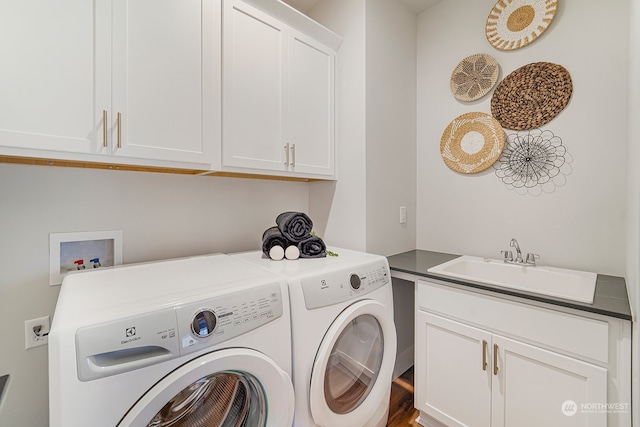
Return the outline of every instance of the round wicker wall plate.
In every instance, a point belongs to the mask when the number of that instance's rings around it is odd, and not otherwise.
[[[450,81],[451,90],[455,98],[461,101],[473,101],[481,98],[489,92],[494,87],[497,82],[499,74],[499,67],[497,61],[491,56],[487,54],[475,54],[463,59],[456,67],[452,73]]]
[[[499,50],[515,50],[530,44],[544,32],[553,20],[558,6],[558,0],[498,0],[492,9],[487,19],[485,31],[487,39],[492,46]]]
[[[504,146],[505,136],[503,129],[495,119],[486,113],[478,112],[471,112],[459,116],[450,123],[442,135],[440,146],[441,155],[446,165],[451,169],[459,173],[470,174],[482,171],[491,166],[500,156]]]
[[[512,72],[499,83],[492,96],[491,103],[491,113],[504,128],[515,130],[527,130],[540,127],[555,118],[568,104],[573,90],[572,82],[569,72],[563,67],[553,63],[539,62],[526,65]]]

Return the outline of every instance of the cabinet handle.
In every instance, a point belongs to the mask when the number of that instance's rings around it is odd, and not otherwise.
[[[483,366],[482,368],[484,372],[485,371],[486,371],[488,363],[487,362],[487,350],[488,344],[486,340],[483,340],[483,363],[482,361]]]
[[[498,375],[498,346],[499,345],[495,344],[493,346],[493,375]]]
[[[288,143],[284,146],[285,152],[285,156],[286,154],[285,161],[285,166],[288,166],[290,162],[290,154],[289,143]]]
[[[121,139],[121,114],[119,111],[117,114],[117,148],[122,148]]]
[[[108,138],[107,119],[107,111],[103,110],[102,114],[103,128],[103,147],[107,148],[108,146]]]
[[[291,158],[292,158],[291,162],[291,166],[294,167],[295,167],[295,144],[292,144],[291,147]]]

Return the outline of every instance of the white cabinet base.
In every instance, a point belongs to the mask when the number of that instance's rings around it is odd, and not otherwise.
[[[416,282],[416,305],[415,405],[420,411],[420,424],[426,426],[529,427],[550,426],[631,427],[631,326],[629,321],[568,309],[558,310],[474,292],[433,280]]]

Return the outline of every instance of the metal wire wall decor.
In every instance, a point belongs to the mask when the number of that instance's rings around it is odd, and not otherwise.
[[[509,189],[516,189],[520,193],[540,194],[541,191],[551,192],[558,186],[562,186],[565,181],[565,176],[571,172],[571,168],[567,159],[567,151],[560,138],[548,130],[534,129],[508,135],[501,157],[493,165],[496,175]]]

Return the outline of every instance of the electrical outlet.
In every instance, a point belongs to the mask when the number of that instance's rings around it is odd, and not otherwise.
[[[25,345],[25,349],[27,349],[48,344],[48,336],[50,329],[50,320],[49,316],[24,321]]]

